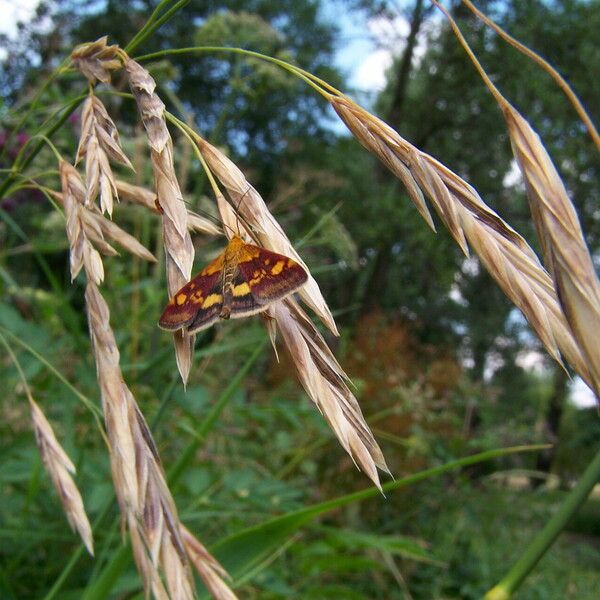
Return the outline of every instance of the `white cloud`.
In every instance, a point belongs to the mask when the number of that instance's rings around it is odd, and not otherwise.
[[[597,406],[597,401],[595,395],[589,387],[585,384],[581,378],[577,376],[570,384],[570,400],[577,408],[587,408]]]
[[[380,17],[371,19],[366,23],[369,36],[371,49],[365,53],[354,65],[350,81],[352,87],[371,92],[379,92],[385,87],[387,79],[386,74],[392,63],[394,58],[402,55],[410,28],[408,20],[400,16],[391,20]],[[425,53],[425,46],[422,35],[420,37],[414,55],[418,61]]]
[[[17,32],[16,26],[18,22],[27,22],[33,15],[39,3],[39,0],[0,0],[0,14],[2,17],[0,20],[0,32],[8,35],[13,38]]]
[[[530,371],[540,375],[544,373],[549,373],[545,365],[545,354],[541,352],[530,350],[519,353],[515,361],[518,366],[527,371]]]
[[[505,188],[514,187],[518,187],[524,190],[524,182],[522,174],[517,162],[513,159],[510,164],[509,170],[505,174],[503,178],[503,185]]]
[[[368,54],[355,68],[350,81],[352,87],[375,92],[381,91],[385,87],[386,81],[386,75],[387,69],[392,65],[392,55],[388,50],[378,49]]]

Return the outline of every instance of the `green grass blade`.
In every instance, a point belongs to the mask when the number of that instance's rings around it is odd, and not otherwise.
[[[223,392],[208,414],[195,430],[195,436],[184,450],[180,457],[170,470],[168,474],[169,485],[173,488],[202,443],[215,422],[242,382],[244,378],[260,355],[266,344],[264,340],[257,347]]]
[[[486,593],[485,600],[509,600],[537,564],[544,556],[557,538],[567,525],[569,521],[586,500],[600,479],[600,452],[598,452],[576,485],[570,492],[558,510],[518,559],[502,580],[493,588]]]
[[[317,517],[332,510],[381,495],[375,486],[367,489],[314,505],[274,518],[236,533],[215,544],[210,550],[226,569],[238,584],[243,583],[255,566],[265,560],[269,554],[276,551],[292,535],[301,527]],[[449,462],[443,465],[431,468],[383,485],[384,493],[419,482],[432,477],[457,469],[514,453],[539,451],[547,445],[531,445],[505,448],[484,452]]]

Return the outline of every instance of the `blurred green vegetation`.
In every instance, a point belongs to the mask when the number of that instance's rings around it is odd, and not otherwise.
[[[340,339],[327,338],[356,386],[357,397],[396,479],[482,451],[519,444],[552,443],[554,449],[536,454],[517,454],[481,463],[328,512],[292,530],[278,548],[246,574],[237,588],[240,598],[381,598],[478,598],[498,580],[553,513],[600,445],[600,420],[595,409],[578,410],[569,401],[566,375],[541,352],[539,343],[475,259],[465,260],[445,230],[433,236],[399,187],[356,142],[340,132],[326,106],[305,86],[269,65],[227,55],[181,56],[150,66],[170,110],[192,121],[201,133],[226,149],[267,201],[313,271],[342,329]],[[297,383],[292,365],[282,348],[277,363],[258,318],[218,325],[198,336],[195,361],[187,391],[179,381],[170,339],[154,325],[166,298],[162,265],[148,265],[125,254],[106,260],[105,292],[120,351],[123,372],[153,431],[167,473],[194,439],[211,409],[245,365],[249,369],[172,488],[183,522],[211,549],[246,528],[367,487],[367,480],[354,466]],[[64,220],[44,195],[19,180],[0,202],[0,333],[16,354],[34,394],[78,470],[76,479],[94,527],[96,559],[83,554],[65,519],[35,446],[25,394],[10,358],[3,352],[0,370],[0,598],[83,598],[108,580],[111,598],[140,597],[140,581],[129,558],[120,562],[122,543],[107,454],[95,417],[101,404],[88,337],[81,278],[70,284]],[[342,10],[363,23],[374,17],[392,22],[398,11],[412,24],[425,49],[415,57],[398,49],[383,93],[365,99],[404,136],[468,179],[494,208],[536,246],[521,185],[510,181],[511,157],[501,117],[449,31],[426,4],[359,1],[208,2],[193,0],[137,50],[141,53],[200,44],[240,46],[292,61],[350,93],[332,59],[344,36],[344,25],[324,16]],[[7,169],[45,120],[86,90],[82,78],[69,74],[52,82],[24,122],[20,121],[36,89],[77,43],[105,35],[125,47],[157,2],[67,2],[41,2],[36,19],[22,27],[16,40],[5,39],[0,80],[0,168]],[[460,7],[454,9],[483,65],[540,132],[576,203],[593,253],[600,233],[598,158],[566,100],[536,68],[493,36]],[[578,0],[510,2],[477,4],[564,72],[589,109],[600,107],[598,32],[600,4]],[[596,599],[600,593],[600,499],[592,497],[522,587],[521,599]],[[100,91],[136,169],[136,181],[151,185],[150,164],[131,101]],[[176,136],[176,160],[189,205],[214,213],[206,182],[185,141]],[[124,203],[115,212],[115,221],[160,255],[157,217]],[[58,190],[55,157],[45,147],[24,174]],[[52,139],[65,158],[73,159],[79,126],[76,112]],[[198,267],[223,243],[195,235]],[[532,353],[540,354],[535,372],[519,366]]]

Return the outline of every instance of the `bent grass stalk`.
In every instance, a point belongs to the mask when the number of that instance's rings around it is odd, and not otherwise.
[[[481,11],[474,6],[470,0],[462,0],[463,4],[488,26],[492,29],[508,43],[532,60],[552,77],[558,86],[563,92],[576,111],[582,121],[585,125],[598,151],[600,151],[600,136],[592,120],[587,113],[584,107],[565,79],[542,57],[521,43],[501,28]]]

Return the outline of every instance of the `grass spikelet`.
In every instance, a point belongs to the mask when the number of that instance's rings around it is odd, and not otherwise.
[[[82,203],[85,196],[85,188],[81,179],[74,167],[65,161],[61,161],[59,167],[61,179],[63,202],[67,220],[66,224],[67,234],[70,244],[70,260],[71,280],[75,279],[84,265],[89,279],[97,284],[102,283],[104,276],[104,271],[102,261],[97,251],[92,245],[86,234],[86,225],[82,216],[83,208]]]
[[[583,379],[589,382],[589,375],[586,363],[571,334],[559,304],[551,278],[527,242],[496,213],[484,203],[474,188],[434,158],[413,146],[385,123],[345,97],[330,96],[330,102],[340,117],[363,146],[375,155],[402,181],[412,178],[414,184],[409,182],[408,192],[422,214],[421,195],[416,193],[415,185],[426,195],[463,251],[468,253],[467,240],[478,255],[483,264],[509,298],[523,313],[552,357],[561,363],[561,352]],[[399,160],[405,168],[398,169]]]
[[[340,443],[359,468],[381,489],[377,467],[389,473],[384,457],[368,426],[365,421],[357,401],[347,385],[347,377],[318,331],[304,312],[293,299],[285,299],[270,306],[267,312],[267,317],[274,319],[293,360],[301,383],[307,393],[333,430]]]
[[[114,242],[133,255],[149,262],[156,262],[154,255],[133,236],[125,231],[113,222],[101,215],[90,211],[84,211],[84,220],[92,226],[99,229],[104,239],[108,239]]]
[[[82,44],[76,47],[71,54],[71,58],[75,66],[88,80],[92,85],[97,82],[110,83],[111,79],[109,71],[121,68],[121,63],[117,58],[119,50],[118,45],[107,45],[108,36],[103,36],[94,42]]]
[[[220,564],[208,551],[204,546],[185,526],[181,525],[181,535],[189,558],[199,575],[208,590],[216,600],[237,600],[237,597],[225,582],[224,579],[230,579],[229,575]]]
[[[105,255],[113,256],[119,253],[105,241],[108,239],[117,244],[132,254],[150,262],[156,262],[155,256],[134,237],[125,231],[113,222],[99,213],[97,207],[93,210],[89,210],[84,207],[80,212],[80,216],[86,229],[86,233],[89,239],[100,252]],[[47,192],[54,198],[64,205],[64,195],[61,193],[50,190]]]
[[[156,193],[141,186],[134,185],[124,181],[117,179],[116,184],[118,192],[122,198],[134,203],[144,206],[156,214],[161,214],[157,203],[158,199]],[[222,235],[222,231],[215,223],[208,219],[199,215],[190,209],[187,209],[187,224],[189,231],[205,233],[209,235]]]
[[[190,279],[194,256],[194,249],[188,229],[188,216],[174,168],[172,139],[168,131],[164,115],[164,104],[155,92],[156,83],[147,71],[133,60],[129,59],[124,63],[132,92],[136,100],[151,149],[151,155],[158,202],[163,212],[163,235],[166,254],[166,263],[168,294],[170,298]],[[185,385],[187,381],[192,363],[194,337],[180,331],[173,335],[178,368]]]
[[[239,211],[245,222],[252,226],[253,231],[264,247],[292,258],[300,264],[309,272],[304,262],[275,218],[268,209],[262,197],[248,181],[238,167],[218,149],[202,139],[196,139],[199,149],[211,170],[225,188],[232,201],[233,206],[239,207]],[[298,293],[304,301],[317,315],[321,320],[335,335],[339,335],[334,319],[315,279],[309,274],[308,280]]]
[[[32,419],[37,445],[45,467],[49,474],[56,490],[72,530],[78,533],[90,555],[94,554],[93,547],[92,530],[86,514],[81,495],[71,475],[76,473],[75,467],[56,438],[53,430],[41,409],[28,392]]]
[[[107,112],[103,104],[95,95],[91,94],[85,101],[82,112],[82,126],[79,146],[77,152],[77,162],[85,156],[86,170],[86,206],[91,207],[100,191],[100,209],[112,216],[113,206],[113,197],[119,198],[114,177],[110,166],[109,159],[133,169],[132,165],[121,149],[117,129]]]
[[[523,117],[509,103],[502,105],[515,157],[523,174],[535,224],[544,249],[545,261],[553,276],[560,302],[572,332],[585,356],[596,395],[600,398],[600,339],[598,335],[600,328],[600,286],[589,251],[585,242],[577,214],[569,198],[563,183],[539,137]]]
[[[56,438],[52,427],[39,406],[34,400],[25,374],[14,352],[4,337],[0,334],[0,343],[4,346],[20,377],[29,402],[32,422],[37,445],[44,465],[50,476],[71,527],[74,531],[78,533],[90,555],[94,556],[92,530],[84,507],[81,495],[71,475],[75,474],[76,470],[72,462]]]

